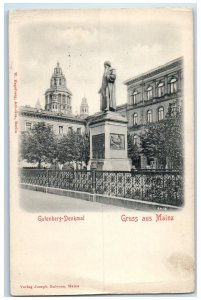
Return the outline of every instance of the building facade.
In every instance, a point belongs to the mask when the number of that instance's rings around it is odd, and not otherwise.
[[[147,123],[157,122],[164,119],[170,109],[173,115],[182,104],[183,92],[183,58],[181,57],[172,61],[171,61],[164,65],[129,79],[124,82],[127,88],[127,103],[117,107],[117,111],[123,115],[126,115],[128,120],[128,129],[130,133],[134,135],[134,143],[139,144],[139,137],[146,127]],[[157,161],[153,158],[149,159],[141,154],[139,165],[141,168],[152,167],[157,167]]]
[[[74,131],[80,133],[85,133],[86,123],[85,119],[78,117],[72,115],[67,117],[61,114],[59,114],[52,112],[47,111],[40,109],[39,111],[37,108],[33,108],[26,106],[22,106],[20,112],[20,130],[22,131],[26,131],[32,129],[34,125],[35,124],[39,122],[45,122],[46,124],[51,126],[53,130],[56,135],[61,135],[66,134],[69,132]]]

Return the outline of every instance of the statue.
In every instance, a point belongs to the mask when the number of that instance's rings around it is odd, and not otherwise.
[[[102,85],[99,91],[99,92],[101,95],[100,103],[100,107],[101,111],[115,111],[116,109],[116,103],[115,86],[116,74],[116,70],[111,67],[111,63],[108,61],[107,60],[104,64],[104,72],[102,81]]]

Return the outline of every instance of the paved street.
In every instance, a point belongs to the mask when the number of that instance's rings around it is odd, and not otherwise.
[[[20,203],[23,209],[30,212],[84,212],[102,212],[102,211],[106,212],[114,211],[118,212],[125,211],[129,211],[131,210],[120,207],[93,202],[63,196],[36,191],[22,189],[21,192]]]

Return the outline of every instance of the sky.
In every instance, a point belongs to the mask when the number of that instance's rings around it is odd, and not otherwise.
[[[20,99],[20,105],[26,105],[35,106],[38,97],[43,108],[45,104],[44,92],[49,88],[51,76],[58,60],[67,80],[67,86],[73,94],[72,100],[73,112],[79,111],[81,100],[84,96],[87,98],[91,114],[99,111],[100,101],[99,89],[101,85],[104,61],[110,60],[117,73],[116,85],[117,105],[125,103],[127,99],[126,86],[122,83],[127,79],[159,66],[184,55],[185,34],[189,27],[190,17],[189,11],[184,9],[178,10],[174,9],[170,10],[160,9],[151,10],[141,9],[117,9],[113,10],[60,10],[54,11],[50,10],[14,12],[10,22],[15,24],[15,38],[13,44],[16,50],[14,59],[17,67],[19,82],[18,90]]]

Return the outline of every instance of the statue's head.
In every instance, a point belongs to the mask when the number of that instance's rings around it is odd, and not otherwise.
[[[105,61],[104,63],[104,67],[105,66],[111,67],[111,62],[109,61]]]

